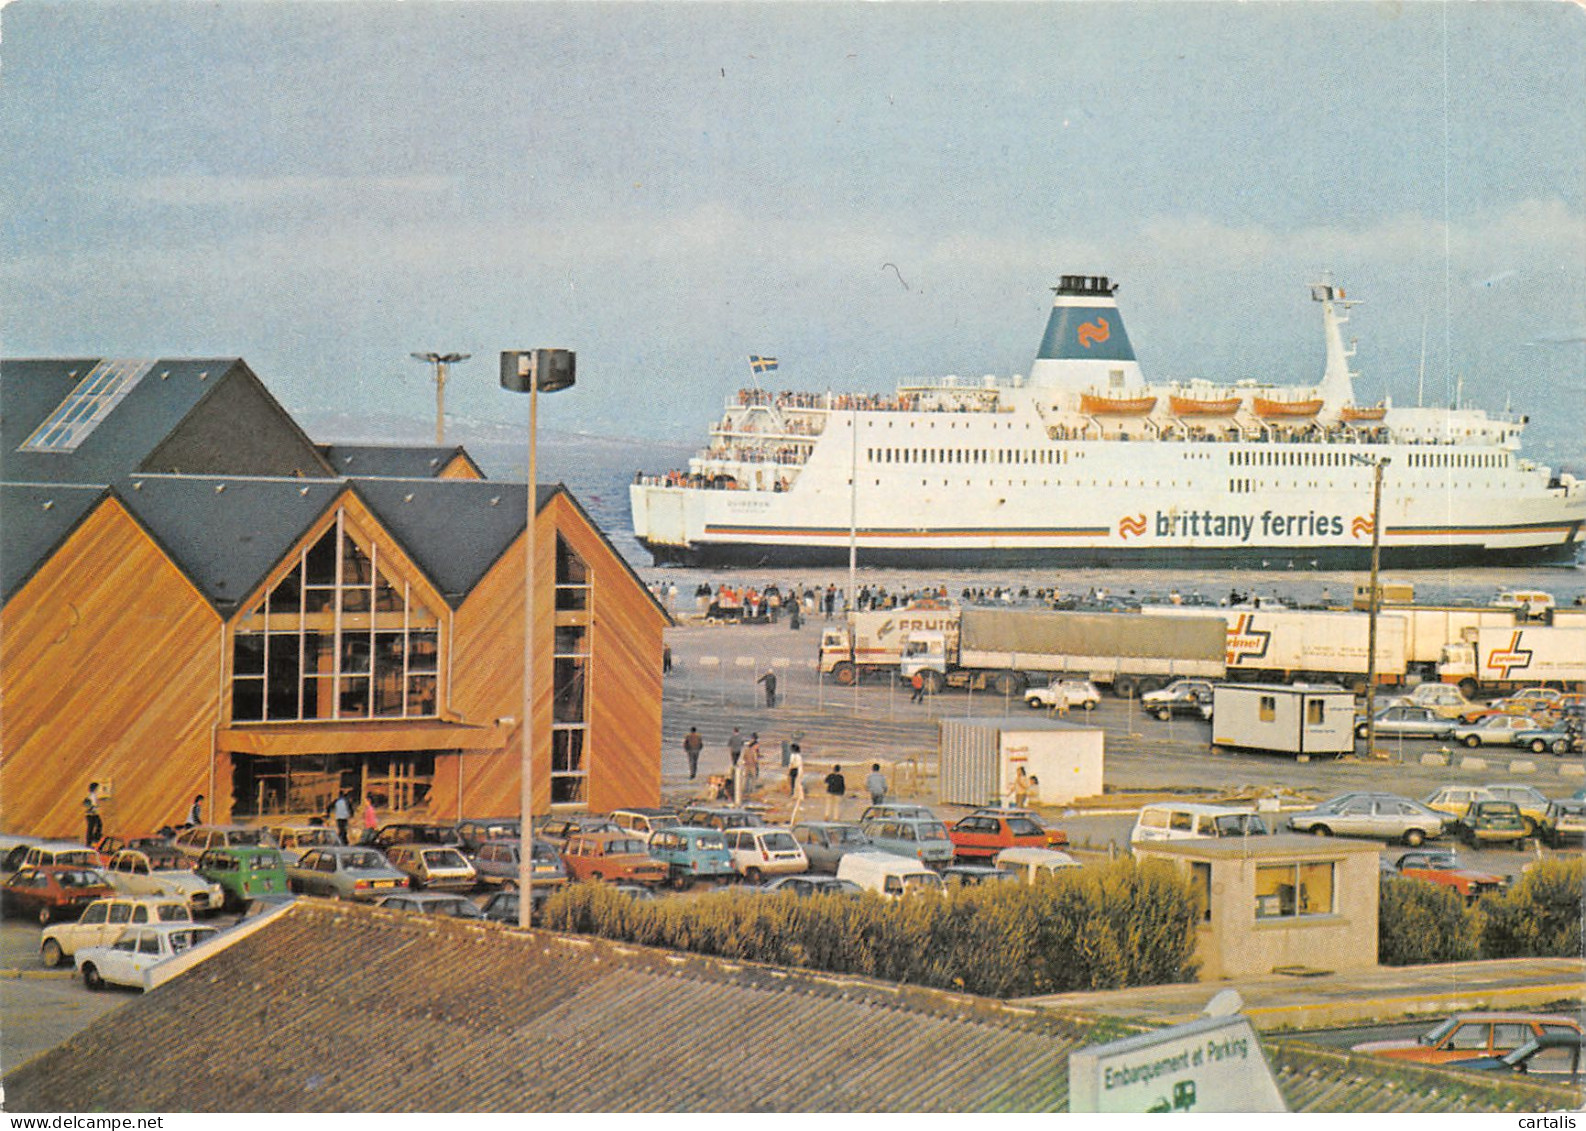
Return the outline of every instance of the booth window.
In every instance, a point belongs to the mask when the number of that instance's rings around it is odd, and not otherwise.
[[[1255,917],[1262,920],[1275,918],[1325,916],[1335,912],[1335,862],[1317,862],[1259,865],[1256,870],[1255,889]]]

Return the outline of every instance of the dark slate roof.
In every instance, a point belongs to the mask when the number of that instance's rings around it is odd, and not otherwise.
[[[319,445],[319,449],[337,474],[348,477],[433,478],[460,456],[478,472],[478,466],[463,446],[399,446],[361,445],[332,443]]]
[[[280,562],[288,550],[347,487],[341,480],[150,475],[128,477],[115,484],[115,493],[171,559],[218,610],[233,609]]]
[[[10,1073],[4,1080],[7,1111],[558,1111],[803,1112],[1066,1111],[1068,1102],[1067,1057],[1072,1050],[1136,1030],[1113,1021],[1100,1033],[1093,1020],[962,995],[477,923],[300,899],[272,922]],[[1536,1111],[1568,1108],[1569,1091],[1263,1042],[1283,1094],[1294,1111]]]
[[[65,484],[6,484],[0,484],[0,530],[0,603],[9,600],[94,506],[108,492],[102,487]]]
[[[18,449],[102,359],[6,359],[0,362],[0,390],[3,394],[3,411],[0,415],[0,480],[11,482],[67,482],[105,485],[142,467],[145,460],[197,405],[234,370],[247,370],[238,358],[158,359],[153,368],[72,452],[31,452]]]
[[[459,605],[524,529],[527,491],[522,483],[466,480],[420,479],[354,479],[354,489],[453,607]],[[541,484],[536,492],[536,510],[542,509],[561,486]]]

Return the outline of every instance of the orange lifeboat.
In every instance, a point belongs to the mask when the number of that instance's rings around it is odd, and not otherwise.
[[[1313,417],[1321,411],[1324,403],[1321,398],[1316,398],[1301,400],[1275,400],[1255,395],[1252,399],[1255,414],[1263,418],[1291,419]]]
[[[1197,397],[1174,394],[1169,397],[1172,413],[1177,416],[1199,416],[1222,417],[1233,415],[1238,411],[1242,400],[1239,396],[1219,397]]]
[[[1369,407],[1347,406],[1340,410],[1341,421],[1347,424],[1378,422],[1384,419],[1386,411],[1385,405],[1381,404]]]
[[[1131,397],[1112,397],[1084,392],[1081,396],[1081,411],[1087,415],[1137,416],[1149,414],[1156,405],[1157,398],[1153,396]]]

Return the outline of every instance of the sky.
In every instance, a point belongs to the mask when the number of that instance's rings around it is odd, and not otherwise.
[[[0,10],[0,347],[7,356],[241,356],[299,416],[433,421],[433,384],[411,351],[469,351],[447,388],[454,428],[524,420],[523,400],[497,388],[497,351],[555,345],[578,352],[579,385],[542,406],[542,427],[671,442],[699,440],[725,397],[748,381],[748,354],[777,356],[776,388],[890,390],[902,377],[1028,373],[1060,273],[1110,274],[1146,377],[1314,382],[1324,362],[1320,318],[1305,286],[1327,270],[1352,298],[1359,400],[1443,403],[1461,386],[1470,404],[1531,414],[1528,449],[1581,466],[1586,456],[1586,10],[1566,2],[989,3],[14,3]]]

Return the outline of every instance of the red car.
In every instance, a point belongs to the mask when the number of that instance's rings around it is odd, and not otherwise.
[[[1016,811],[981,810],[959,820],[948,832],[954,848],[955,857],[959,859],[992,858],[1003,849],[1013,847],[1049,848],[1052,844],[1051,833],[1035,820],[1031,814]],[[1066,843],[1066,835],[1059,833],[1062,843]]]
[[[561,854],[567,872],[574,881],[625,881],[649,884],[659,884],[668,880],[669,870],[667,865],[650,857],[643,842],[627,833],[596,832],[571,836]]]
[[[44,865],[33,867],[25,867],[6,880],[0,891],[0,904],[9,913],[18,913],[36,917],[41,924],[47,924],[55,918],[76,918],[94,900],[115,896],[116,891],[99,872],[81,867]]]
[[[1395,865],[1395,872],[1405,877],[1419,879],[1452,888],[1464,897],[1467,902],[1473,902],[1482,895],[1501,891],[1507,883],[1505,877],[1462,867],[1455,853],[1439,851],[1423,851],[1401,854]]]

